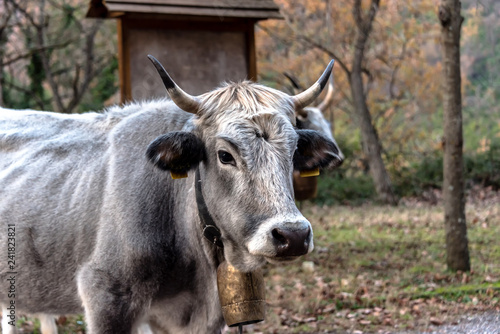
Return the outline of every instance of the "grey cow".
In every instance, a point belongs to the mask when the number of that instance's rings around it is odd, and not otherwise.
[[[335,142],[316,131],[295,128],[295,112],[311,103],[325,86],[331,71],[332,62],[317,82],[303,93],[293,96],[250,82],[227,84],[213,91],[197,96],[188,95],[173,82],[160,64],[152,57],[171,98],[111,108],[104,113],[88,113],[80,115],[63,115],[49,112],[0,110],[0,244],[14,243],[14,264],[4,256],[0,266],[0,301],[2,305],[4,334],[14,329],[8,323],[12,301],[16,313],[63,314],[84,312],[89,333],[128,333],[145,324],[157,333],[219,333],[224,324],[217,295],[216,266],[224,259],[241,271],[252,271],[267,263],[280,263],[293,260],[313,250],[313,235],[310,224],[296,208],[293,197],[292,171],[334,167],[342,163],[342,154]],[[207,218],[217,226],[210,231],[210,240],[203,236]],[[172,180],[169,170],[174,175],[188,174],[187,178]]]

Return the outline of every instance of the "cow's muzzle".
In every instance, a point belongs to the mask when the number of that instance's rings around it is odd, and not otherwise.
[[[309,244],[311,240],[311,230],[308,226],[307,228],[297,230],[293,230],[282,228],[274,228],[272,231],[273,243],[275,244],[277,252],[276,253],[276,257],[295,257],[307,254],[309,249]]]
[[[279,263],[292,261],[303,255],[311,252],[314,247],[312,226],[302,215],[282,215],[284,216],[274,217],[263,222],[249,240],[246,245],[248,250],[251,255],[263,257],[270,263]]]

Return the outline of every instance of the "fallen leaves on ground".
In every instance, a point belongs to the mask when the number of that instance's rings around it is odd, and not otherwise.
[[[266,266],[268,290],[268,309],[266,321],[249,327],[247,333],[395,333],[407,330],[424,330],[455,323],[460,316],[467,313],[494,310],[500,311],[500,251],[497,238],[500,233],[500,193],[488,189],[470,194],[466,209],[472,270],[468,273],[459,272],[455,273],[446,271],[442,207],[412,199],[407,200],[397,207],[369,205],[358,207],[339,206],[331,207],[306,206],[304,213],[313,224],[316,251],[298,262],[282,267]]]

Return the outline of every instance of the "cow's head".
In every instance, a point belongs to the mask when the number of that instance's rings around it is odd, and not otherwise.
[[[328,80],[333,65],[332,61],[319,80],[303,93],[293,96],[250,82],[228,84],[218,89],[199,96],[191,96],[180,89],[173,81],[157,60],[150,56],[161,76],[171,98],[177,106],[187,112],[195,114],[193,131],[187,132],[172,132],[158,138],[148,148],[148,157],[160,168],[182,174],[188,170],[198,168],[202,194],[209,213],[220,231],[226,260],[241,271],[251,271],[263,265],[266,260],[274,263],[292,260],[311,251],[313,247],[313,233],[310,224],[298,210],[293,199],[292,170],[308,170],[338,166],[342,161],[342,155],[336,143],[319,132],[311,130],[300,130],[295,127],[295,111],[308,105],[318,96]]]

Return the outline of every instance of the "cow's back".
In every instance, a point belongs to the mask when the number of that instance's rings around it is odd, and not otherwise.
[[[106,129],[97,127],[101,115],[93,114],[70,116],[46,113],[2,110],[0,114],[0,219],[2,223],[1,244],[5,244],[6,224],[15,224],[15,239],[16,303],[20,308],[50,302],[53,313],[60,309],[74,310],[81,307],[76,295],[76,286],[68,283],[73,280],[79,262],[88,257],[94,246],[96,225],[106,173]],[[0,279],[4,282],[7,268],[2,262]],[[0,294],[2,300],[6,299],[6,288]],[[32,290],[37,292],[30,297]]]
[[[15,239],[16,303],[20,309],[25,309],[31,312],[60,313],[79,312],[82,303],[78,298],[75,276],[80,265],[88,259],[94,250],[104,208],[111,208],[112,204],[104,205],[110,174],[117,172],[109,169],[113,164],[113,141],[117,140],[132,151],[136,151],[133,158],[142,159],[145,152],[139,152],[134,141],[127,132],[133,133],[142,139],[140,132],[144,131],[153,117],[139,116],[142,108],[130,107],[123,110],[117,110],[103,114],[93,113],[78,115],[64,115],[52,113],[0,109],[0,220],[2,227],[0,234],[0,243],[6,245],[7,224],[15,225]],[[160,129],[157,124],[169,124],[157,120],[146,137],[154,137],[166,130],[165,125]],[[9,270],[6,262],[0,265],[0,280],[5,283]],[[8,301],[6,285],[2,283],[0,302]],[[145,143],[138,143],[146,149]],[[151,138],[143,138],[146,143]],[[137,120],[128,121],[129,117]]]

